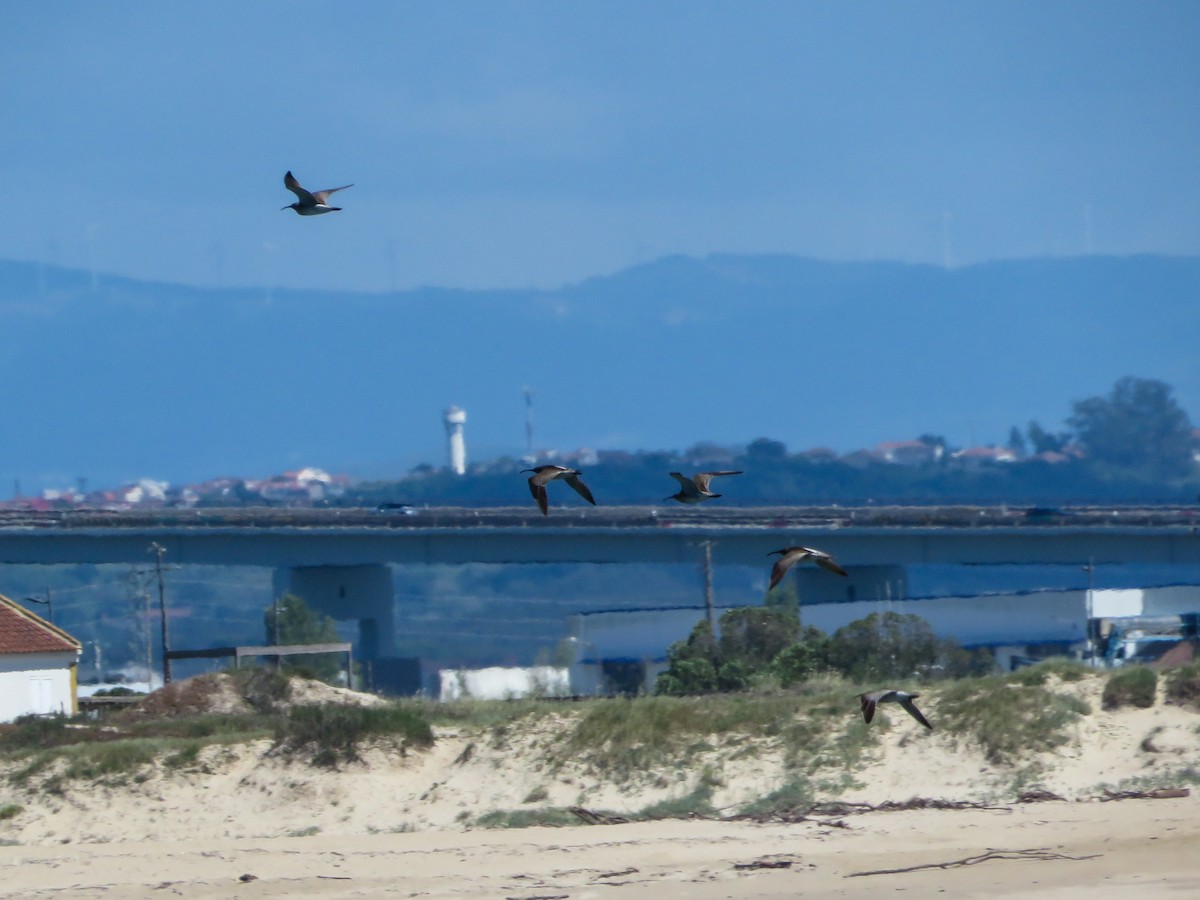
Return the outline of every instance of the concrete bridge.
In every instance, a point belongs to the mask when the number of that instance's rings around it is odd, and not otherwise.
[[[75,510],[60,512],[0,511],[0,564],[146,563],[151,541],[166,548],[168,561],[178,564],[249,565],[274,568],[276,593],[293,592],[333,618],[360,620],[360,657],[369,659],[394,656],[392,565],[487,563],[698,563],[708,542],[714,563],[770,567],[769,551],[796,544],[818,547],[832,554],[851,574],[846,580],[804,566],[795,571],[806,604],[905,597],[905,567],[916,563],[977,564],[1200,564],[1200,540],[1194,508],[1076,508],[1061,510],[990,507],[823,507],[682,509],[554,507],[546,518],[533,509],[204,509],[144,511]]]

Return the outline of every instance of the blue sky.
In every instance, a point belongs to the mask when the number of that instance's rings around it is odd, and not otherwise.
[[[556,286],[671,253],[786,252],[826,259],[886,259],[959,265],[998,258],[1144,252],[1200,252],[1200,6],[1192,2],[1006,2],[666,2],[48,3],[6,5],[0,71],[0,166],[8,192],[0,255],[188,284],[312,286],[376,291],[425,285],[476,287]],[[289,167],[310,189],[356,183],[338,198],[345,212],[306,220],[278,209],[292,200],[281,184]]]

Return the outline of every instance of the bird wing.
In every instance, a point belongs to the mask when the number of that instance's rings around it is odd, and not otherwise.
[[[577,475],[568,475],[564,479],[575,491],[592,505],[596,505],[594,498],[588,488]]]
[[[773,565],[768,591],[772,590],[779,583],[790,568],[796,563],[808,555],[808,551],[803,548],[788,548],[782,552],[780,559]]]
[[[311,195],[318,204],[325,204],[328,197],[332,193],[346,189],[353,186],[353,184],[343,186],[329,189],[325,189],[314,193]]]
[[[920,723],[928,729],[932,730],[932,726],[916,707],[912,699],[907,697],[902,697],[898,701],[903,708]]]
[[[813,553],[812,555],[816,563],[827,570],[846,577],[848,573],[840,566],[827,554],[819,553]]]
[[[736,471],[716,471],[700,473],[693,476],[693,480],[698,488],[703,492],[709,491],[709,483],[713,477],[725,476],[743,474],[740,470]]]
[[[865,722],[869,724],[872,720],[875,712],[877,701],[877,694],[873,693],[865,693],[860,695],[861,707]]]
[[[686,476],[679,472],[671,472],[670,476],[676,479],[681,485],[681,493],[688,495],[696,495],[698,492],[698,482],[694,479]]]
[[[537,483],[537,475],[529,477],[528,481],[531,493],[543,514],[548,516],[548,500],[547,491],[544,483]]]
[[[284,180],[285,187],[296,195],[302,203],[313,203],[317,202],[312,194],[302,187],[289,170],[285,175]]]
[[[531,487],[536,484],[540,487],[543,487],[558,474],[558,469],[553,466],[548,465],[535,468],[534,473],[529,480]]]

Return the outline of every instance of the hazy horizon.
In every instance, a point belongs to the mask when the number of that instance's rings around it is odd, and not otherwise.
[[[615,2],[380,3],[208,4],[202,8],[134,3],[23,5],[8,10],[0,95],[6,129],[0,145],[12,215],[0,227],[0,256],[204,287],[234,284],[381,291],[429,285],[457,288],[555,287],[671,254],[784,253],[828,260],[884,260],[954,266],[999,259],[1073,254],[1200,253],[1200,180],[1194,164],[1200,136],[1193,86],[1200,82],[1200,9],[1189,3],[1082,2],[863,2]],[[345,211],[309,219],[279,209],[294,199],[281,182],[288,168],[310,189],[355,183],[336,198]]]

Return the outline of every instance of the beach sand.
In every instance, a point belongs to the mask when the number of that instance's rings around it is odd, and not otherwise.
[[[226,840],[18,846],[0,848],[4,897],[107,898],[323,897],[594,898],[697,898],[865,897],[869,896],[1040,897],[1185,897],[1200,896],[1200,800],[1183,799],[1027,803],[1005,809],[878,812],[789,825],[695,820],[571,827]],[[1043,851],[1044,858],[990,859],[968,866],[952,864],[991,851]],[[933,864],[950,865],[897,874],[855,874]]]

